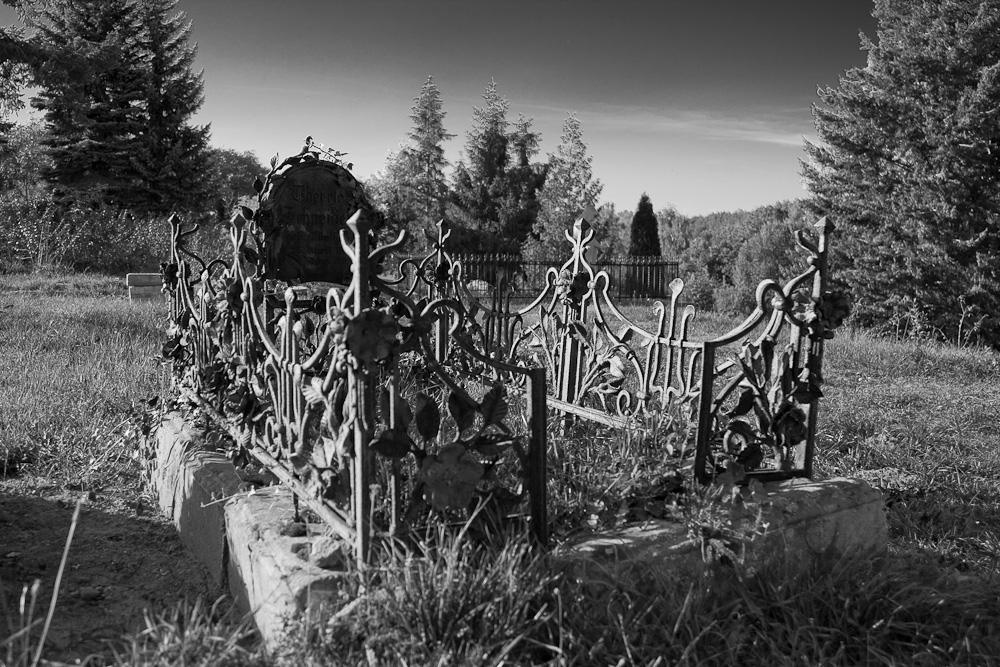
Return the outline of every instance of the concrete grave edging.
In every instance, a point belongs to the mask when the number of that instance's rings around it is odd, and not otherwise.
[[[206,451],[203,435],[176,413],[165,418],[155,432],[155,466],[150,477],[161,511],[174,522],[184,546],[203,563],[216,585],[231,596],[239,613],[252,617],[266,645],[276,647],[285,637],[289,628],[306,612],[314,612],[339,593],[341,574],[334,570],[324,569],[313,563],[327,557],[336,567],[335,547],[327,537],[315,535],[286,536],[287,527],[294,515],[291,492],[281,487],[253,488],[241,479],[231,461],[220,454]]]
[[[340,545],[334,538],[314,533],[316,525],[291,524],[294,513],[291,491],[277,485],[254,490],[244,483],[228,458],[204,450],[203,438],[180,415],[172,414],[162,422],[156,433],[156,467],[151,478],[162,510],[172,519],[185,546],[203,562],[217,584],[230,593],[240,613],[250,614],[268,647],[280,646],[291,625],[345,595],[337,556]],[[766,532],[746,545],[748,562],[761,563],[777,553],[798,566],[820,559],[841,557],[854,552],[878,553],[886,549],[888,538],[882,493],[859,478],[837,478],[823,481],[795,480],[765,484],[758,504]],[[679,574],[704,568],[701,545],[690,538],[685,525],[661,520],[580,537],[552,551],[553,562],[575,576],[585,576],[592,568],[599,571],[649,567]],[[733,514],[734,525],[757,518]]]

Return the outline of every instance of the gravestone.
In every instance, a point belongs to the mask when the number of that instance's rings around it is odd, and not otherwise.
[[[351,277],[351,264],[341,244],[340,231],[347,229],[345,222],[359,209],[378,219],[360,184],[346,168],[336,163],[320,159],[311,152],[288,158],[269,175],[260,196],[257,219],[264,236],[266,278],[290,282],[325,282],[348,284]]]

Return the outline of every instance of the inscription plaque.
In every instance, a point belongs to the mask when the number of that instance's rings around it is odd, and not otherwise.
[[[260,224],[265,233],[266,277],[291,282],[327,282],[347,284],[351,277],[351,264],[341,245],[340,231],[346,228],[346,222],[359,208],[371,214],[372,209],[358,181],[344,168],[334,163],[315,159],[303,159],[290,164],[289,160],[270,175],[260,198],[260,209],[266,213]]]

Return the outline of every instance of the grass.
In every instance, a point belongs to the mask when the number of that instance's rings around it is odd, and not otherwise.
[[[1000,590],[1000,458],[995,445],[1000,392],[1000,359],[994,352],[915,341],[893,341],[846,329],[828,344],[817,456],[818,476],[861,475],[884,490],[891,534],[890,554],[878,559],[852,558],[795,571],[777,562],[754,574],[736,567],[711,570],[693,580],[648,571],[574,579],[523,545],[485,546],[455,534],[430,535],[412,551],[386,550],[374,567],[345,576],[350,602],[332,616],[310,619],[284,651],[270,656],[249,644],[250,631],[203,601],[146,617],[146,629],[127,639],[108,660],[114,664],[147,665],[326,664],[779,665],[987,665],[1000,663],[1000,626],[994,609]],[[124,495],[136,493],[142,473],[130,453],[137,448],[135,419],[145,398],[165,390],[163,370],[151,359],[162,342],[163,307],[128,303],[119,277],[47,275],[0,277],[0,455],[4,475],[32,474]],[[672,465],[662,454],[662,445],[681,441],[666,424],[653,440],[609,432],[583,434],[592,445],[554,469],[550,488],[562,508],[580,507],[578,520],[624,509],[572,488],[610,486],[603,498],[623,502],[634,484],[664,483],[663,508],[669,503]],[[723,332],[733,321],[708,314],[695,320],[696,338]],[[22,618],[39,618],[28,589]],[[17,600],[9,615],[17,625]]]
[[[164,313],[162,304],[128,302],[120,279],[96,276],[0,276],[0,465],[0,471],[13,472],[26,465],[39,474],[83,485],[87,489],[128,480],[128,474],[114,481],[106,471],[127,468],[129,451],[113,446],[127,430],[141,400],[162,394],[166,387],[164,370],[152,359],[162,342]]]
[[[924,341],[887,341],[862,332],[846,331],[829,345],[825,392],[818,436],[819,475],[859,475],[884,489],[890,530],[895,543],[929,552],[944,564],[959,569],[1000,575],[1000,524],[995,512],[1000,500],[1000,451],[996,448],[997,416],[1000,411],[1000,358],[994,351],[969,349]]]

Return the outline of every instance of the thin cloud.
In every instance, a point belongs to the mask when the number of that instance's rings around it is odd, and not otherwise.
[[[683,135],[688,137],[712,140],[753,142],[802,148],[804,136],[809,134],[812,127],[808,119],[808,109],[773,109],[734,116],[699,110],[678,110],[656,111],[646,108],[606,105],[596,105],[585,113],[580,113],[587,126],[607,131],[638,133]]]

